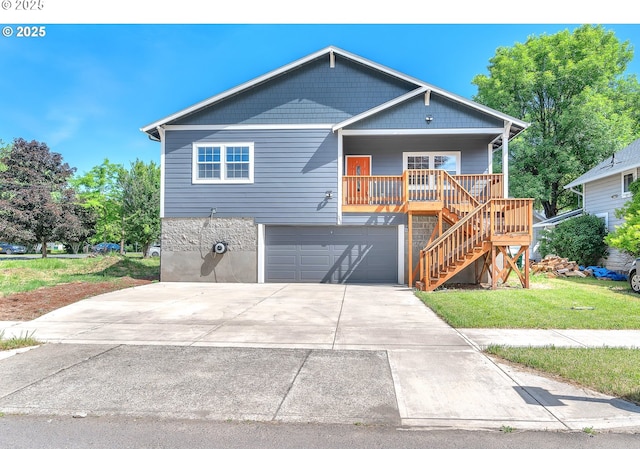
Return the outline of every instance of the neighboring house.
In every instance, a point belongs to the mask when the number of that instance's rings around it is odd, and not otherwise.
[[[507,170],[508,141],[527,127],[527,123],[335,47],[329,47],[143,127],[142,131],[161,144],[161,281],[260,282],[377,282],[409,284],[419,281],[422,288],[433,289],[466,269],[457,279],[477,281],[488,273],[497,279],[497,262],[505,245],[521,245],[526,252],[531,240],[531,201],[504,199],[508,178],[492,173],[492,154],[500,149]]]
[[[577,187],[582,186],[583,206],[584,213],[595,215],[602,218],[608,231],[613,232],[616,226],[621,225],[624,220],[616,217],[615,211],[623,206],[632,197],[628,186],[637,179],[640,166],[640,138],[606,159],[563,188],[573,190]],[[610,270],[626,274],[634,258],[614,248],[610,248],[608,257],[603,261],[603,265]]]
[[[545,220],[543,213],[537,212],[534,211],[533,238],[530,259],[535,261],[539,261],[548,254],[540,254],[540,245],[543,231],[549,231],[556,227],[560,223],[583,214],[583,209],[576,209],[571,211],[565,212]]]

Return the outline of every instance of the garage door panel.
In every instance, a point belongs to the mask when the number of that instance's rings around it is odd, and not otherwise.
[[[397,282],[397,227],[349,226],[300,227],[277,226],[266,226],[266,274],[265,278],[267,282],[330,282],[334,283],[355,282],[367,283],[380,282]]]

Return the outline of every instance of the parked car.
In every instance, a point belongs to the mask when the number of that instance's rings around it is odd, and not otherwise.
[[[637,258],[633,264],[629,272],[629,282],[632,290],[637,293],[640,293],[640,272],[637,270],[640,266],[640,258]]]
[[[147,254],[148,257],[159,257],[161,253],[161,249],[159,244],[154,244],[149,247]]]
[[[8,255],[15,254],[25,254],[27,251],[26,247],[21,245],[8,243],[6,242],[0,242],[0,253],[3,253]]]
[[[104,242],[93,246],[92,251],[96,253],[101,253],[103,254],[111,252],[120,252],[120,245],[115,243],[110,243]]]

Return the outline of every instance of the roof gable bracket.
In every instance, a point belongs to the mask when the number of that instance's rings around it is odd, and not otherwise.
[[[430,103],[430,99],[431,89],[428,89],[425,93],[425,106],[429,106]]]
[[[330,53],[330,68],[335,68],[335,55],[333,50],[331,50]]]

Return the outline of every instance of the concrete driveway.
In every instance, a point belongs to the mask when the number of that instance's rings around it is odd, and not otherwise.
[[[218,419],[250,419],[275,421],[374,423],[435,428],[498,429],[505,425],[516,429],[580,430],[590,426],[598,429],[640,426],[640,407],[612,398],[516,370],[490,360],[457,331],[448,326],[419,301],[408,287],[385,285],[244,284],[158,283],[110,293],[76,303],[29,322],[7,326],[6,335],[35,331],[37,338],[53,343],[0,361],[0,378],[12,380],[0,387],[0,412],[73,414],[80,410],[94,415],[116,414]]]

